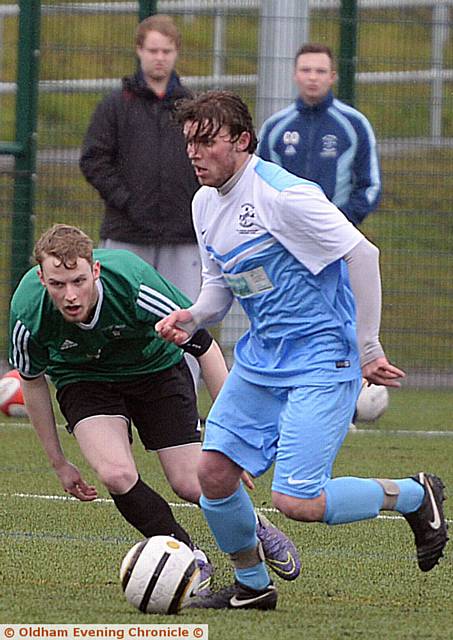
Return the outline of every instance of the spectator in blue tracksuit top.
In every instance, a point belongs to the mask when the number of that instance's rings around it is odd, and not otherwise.
[[[374,132],[367,118],[357,110],[335,98],[331,89],[336,79],[334,59],[329,47],[319,44],[304,44],[295,55],[294,79],[300,94],[295,102],[271,116],[264,123],[259,135],[258,155],[264,159],[275,162],[294,174],[314,181],[321,185],[326,195],[346,216],[353,224],[358,225],[378,206],[381,194],[381,179]]]

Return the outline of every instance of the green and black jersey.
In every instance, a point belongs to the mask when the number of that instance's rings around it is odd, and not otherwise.
[[[127,251],[100,249],[94,251],[94,256],[101,264],[100,278],[97,282],[99,296],[93,319],[87,324],[67,322],[55,307],[47,291],[39,281],[36,266],[26,273],[14,294],[11,305],[10,328],[10,363],[27,379],[47,373],[57,388],[82,380],[117,381],[167,369],[182,360],[183,352],[180,348],[159,338],[154,328],[156,322],[176,309],[189,307],[191,303],[176,287],[159,275],[155,269],[132,253]]]

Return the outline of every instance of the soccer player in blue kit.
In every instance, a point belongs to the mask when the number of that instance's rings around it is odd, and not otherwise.
[[[290,519],[333,525],[374,518],[384,509],[402,513],[414,533],[419,569],[427,572],[438,563],[449,536],[443,512],[444,484],[436,475],[422,472],[404,479],[332,478],[333,463],[349,428],[363,376],[369,383],[397,387],[405,373],[389,362],[379,341],[381,294],[378,251],[325,196],[320,187],[254,155],[257,142],[250,113],[238,95],[227,91],[212,91],[181,103],[177,114],[184,127],[188,153],[202,186],[193,200],[193,215],[203,266],[203,286],[197,301],[188,309],[176,310],[155,325],[161,336],[180,345],[199,327],[221,320],[237,297],[250,320],[250,328],[235,346],[235,363],[209,414],[198,474],[202,490],[201,507],[220,549],[231,556],[235,572],[235,584],[197,600],[193,607],[275,609],[278,593],[270,580],[256,535],[252,503],[240,480],[243,469],[258,477],[275,463],[272,487],[273,505]]]

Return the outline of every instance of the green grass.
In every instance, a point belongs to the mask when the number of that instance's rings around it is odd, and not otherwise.
[[[177,616],[144,616],[129,606],[121,593],[118,575],[121,558],[139,536],[116,512],[111,503],[101,502],[86,504],[68,500],[44,500],[34,496],[63,496],[58,481],[49,467],[32,431],[28,426],[17,426],[14,420],[5,419],[0,425],[3,455],[0,464],[0,533],[2,544],[0,623],[104,623],[141,624],[208,623],[210,638],[256,640],[264,638],[327,640],[359,639],[374,640],[414,640],[421,637],[431,640],[446,640],[453,627],[453,606],[451,595],[453,576],[452,552],[449,548],[442,564],[427,575],[417,570],[411,534],[404,520],[395,517],[338,527],[301,524],[284,519],[280,514],[270,512],[271,519],[293,537],[300,551],[303,569],[300,579],[290,584],[277,579],[279,602],[276,612],[221,612],[183,611]],[[443,477],[448,487],[453,487],[453,419],[451,415],[451,392],[415,392],[405,389],[392,393],[389,410],[378,423],[348,436],[336,463],[335,474],[377,477],[403,477],[421,469],[433,470]],[[199,509],[183,508],[168,487],[154,457],[135,446],[135,454],[142,476],[176,505],[173,510],[179,520],[208,551],[216,565],[215,587],[220,587],[232,580],[228,561],[216,549]],[[82,460],[74,440],[61,429],[60,435],[68,457],[82,469],[87,479],[98,484]],[[253,497],[258,509],[270,509],[270,473],[258,480]],[[429,437],[412,432],[428,429],[445,431],[451,435]],[[453,503],[446,502],[446,518],[453,519]],[[395,432],[401,429],[409,430],[405,436]]]

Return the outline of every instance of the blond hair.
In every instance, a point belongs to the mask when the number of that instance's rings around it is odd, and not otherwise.
[[[51,228],[44,232],[36,242],[34,248],[33,256],[37,264],[41,265],[44,259],[49,256],[53,256],[68,269],[72,269],[76,268],[78,258],[85,258],[91,266],[93,263],[93,241],[82,231],[76,227],[64,224],[55,224]]]
[[[143,20],[137,27],[135,37],[135,43],[137,47],[142,48],[146,37],[147,33],[151,31],[156,31],[173,41],[178,52],[181,46],[181,35],[179,31],[171,17],[166,15],[161,14],[159,15],[154,15]]]

